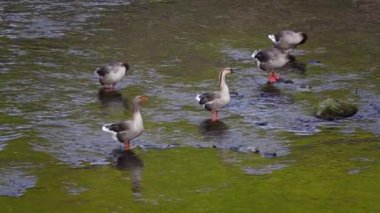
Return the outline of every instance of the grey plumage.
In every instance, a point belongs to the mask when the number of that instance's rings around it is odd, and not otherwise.
[[[295,60],[294,56],[290,55],[288,51],[277,48],[270,48],[265,50],[255,51],[252,55],[252,57],[257,61],[258,65],[259,68],[264,71],[271,71],[275,69],[278,69],[283,67],[288,63]]]
[[[275,34],[268,35],[268,37],[273,43],[275,47],[282,49],[293,49],[302,44],[306,42],[308,38],[307,34],[302,32],[296,32],[289,30],[284,30],[280,32]]]
[[[99,78],[99,83],[104,86],[114,85],[122,79],[129,68],[129,64],[120,62],[115,62],[97,68],[95,71]]]

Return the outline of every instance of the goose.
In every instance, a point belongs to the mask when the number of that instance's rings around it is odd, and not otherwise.
[[[206,93],[200,94],[198,94],[195,98],[200,105],[203,105],[206,110],[211,111],[212,114],[211,121],[214,122],[218,120],[218,112],[225,106],[229,103],[230,99],[230,94],[229,89],[225,81],[225,76],[234,72],[232,68],[224,68],[219,74],[219,82],[220,90],[215,92]]]
[[[308,38],[307,34],[302,32],[296,32],[289,30],[284,30],[276,34],[272,34],[268,35],[268,37],[273,43],[275,47],[282,49],[292,49],[297,47],[297,46],[302,44],[305,43]]]
[[[289,51],[280,49],[275,47],[273,48],[266,49],[264,50],[254,51],[254,53],[250,56],[256,60],[259,69],[260,69],[264,71],[269,72],[268,78],[268,82],[270,83],[274,83],[279,81],[280,79],[278,75],[279,74],[276,74],[275,70],[283,67],[289,63],[295,61],[295,57],[289,54]]]
[[[97,68],[95,71],[99,78],[99,83],[108,89],[112,88],[113,91],[115,88],[116,83],[118,83],[125,75],[129,67],[128,63],[116,62],[108,64]]]
[[[141,134],[144,130],[142,117],[140,111],[140,105],[144,102],[148,100],[148,96],[136,96],[133,101],[133,116],[131,120],[128,120],[116,123],[107,124],[103,125],[102,129],[103,131],[111,133],[113,135],[113,139],[122,143],[124,143],[124,146],[125,150],[130,150],[130,141],[135,138],[141,135]]]

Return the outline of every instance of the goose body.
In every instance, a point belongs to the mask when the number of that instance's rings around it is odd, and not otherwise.
[[[259,69],[260,69],[264,71],[269,72],[268,81],[269,83],[273,83],[277,82],[280,78],[279,77],[275,72],[276,69],[280,69],[286,65],[290,62],[295,61],[295,57],[289,54],[289,51],[280,49],[275,47],[273,48],[256,51],[252,54],[252,59],[253,57],[256,61]]]
[[[126,151],[130,149],[130,141],[139,136],[144,130],[142,117],[140,111],[140,104],[148,99],[147,96],[138,96],[134,98],[133,102],[133,106],[134,110],[132,119],[116,123],[107,124],[103,125],[102,129],[103,131],[111,133],[113,135],[113,139],[122,143],[124,143]]]
[[[126,63],[119,62],[115,62],[97,68],[95,71],[99,78],[99,83],[105,87],[108,88],[112,87],[113,90],[116,84],[117,83],[122,80],[130,66]]]
[[[285,30],[275,34],[268,35],[268,37],[273,43],[275,47],[286,50],[287,49],[292,49],[297,47],[297,46],[302,44],[305,43],[308,37],[306,33],[300,32],[296,32],[289,30]]]
[[[200,94],[198,94],[195,98],[200,105],[203,105],[206,110],[211,111],[212,115],[212,119],[210,120],[214,121],[218,120],[218,111],[219,111],[230,102],[230,94],[229,89],[225,81],[225,76],[228,74],[233,73],[233,70],[230,68],[224,68],[219,74],[219,82],[220,90],[215,92],[211,92]]]

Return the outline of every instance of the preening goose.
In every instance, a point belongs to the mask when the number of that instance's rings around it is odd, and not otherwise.
[[[113,91],[115,88],[116,83],[117,83],[122,80],[130,66],[126,63],[119,62],[115,62],[97,68],[95,71],[99,78],[99,83],[105,87],[106,88],[112,88]]]
[[[212,115],[211,121],[216,121],[219,119],[218,116],[218,112],[225,106],[229,103],[230,99],[230,94],[229,89],[225,81],[225,76],[233,72],[234,71],[230,68],[224,68],[219,74],[219,82],[220,90],[215,92],[199,94],[196,97],[196,99],[200,105],[203,105],[206,110],[211,111]]]
[[[117,123],[105,124],[102,128],[103,131],[112,133],[113,137],[113,139],[122,143],[124,143],[125,150],[130,150],[130,141],[135,138],[139,136],[143,131],[144,130],[142,117],[140,111],[140,104],[148,100],[148,96],[136,96],[133,101],[133,116],[131,120],[128,120]]]
[[[276,34],[272,34],[268,35],[268,38],[273,42],[274,46],[283,50],[296,48],[297,46],[302,44],[305,43],[308,37],[306,33],[300,32],[296,32],[289,30],[284,30]]]
[[[268,82],[270,83],[274,83],[278,81],[280,79],[278,75],[276,74],[275,70],[283,67],[288,63],[294,61],[295,61],[295,57],[291,55],[290,55],[288,51],[277,48],[271,48],[269,49],[268,49],[256,51],[251,55],[256,61],[259,69],[263,70],[264,71],[269,72],[268,78]]]

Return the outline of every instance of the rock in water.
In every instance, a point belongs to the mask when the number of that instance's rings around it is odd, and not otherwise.
[[[322,102],[315,108],[314,115],[319,118],[327,120],[332,120],[338,118],[344,118],[352,116],[356,114],[358,110],[358,109],[354,104],[348,103],[343,101],[330,98],[328,98]]]

